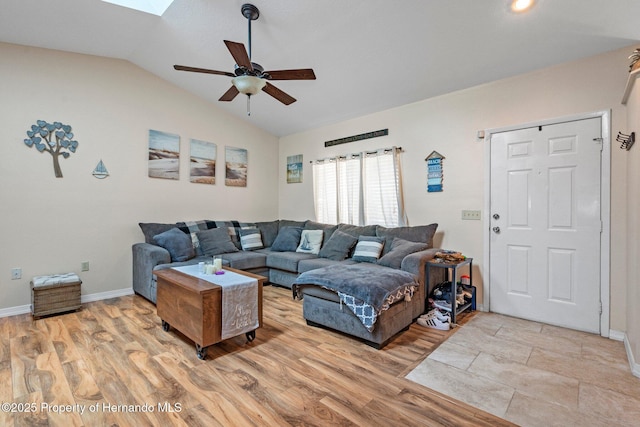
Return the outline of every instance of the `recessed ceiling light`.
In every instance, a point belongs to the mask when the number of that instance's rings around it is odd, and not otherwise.
[[[125,7],[132,9],[159,16],[162,16],[163,14],[172,3],[175,0],[102,0],[102,1]]]
[[[512,0],[511,5],[511,10],[518,13],[527,11],[528,10],[534,5],[535,1],[536,0]]]

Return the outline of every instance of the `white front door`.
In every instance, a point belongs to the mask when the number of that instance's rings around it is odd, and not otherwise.
[[[585,119],[493,134],[491,138],[490,253],[490,311],[589,332],[600,333],[600,280],[601,186],[600,177],[602,141],[601,120],[597,118]]]

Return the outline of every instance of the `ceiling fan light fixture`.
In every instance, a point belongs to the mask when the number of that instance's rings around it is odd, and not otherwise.
[[[232,79],[232,84],[237,88],[240,93],[247,95],[254,95],[258,93],[266,84],[266,80],[258,77],[246,75],[244,76],[238,76]]]
[[[512,0],[511,3],[511,11],[518,13],[526,12],[526,11],[530,10],[535,3],[535,0]]]

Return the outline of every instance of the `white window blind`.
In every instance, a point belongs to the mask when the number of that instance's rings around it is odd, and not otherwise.
[[[377,224],[390,227],[395,226],[406,225],[402,193],[399,148],[393,148],[316,161],[313,166],[314,198],[317,221],[327,223],[346,223],[358,225]]]

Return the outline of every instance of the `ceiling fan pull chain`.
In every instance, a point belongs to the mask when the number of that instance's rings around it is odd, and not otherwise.
[[[250,110],[250,100],[251,96],[249,93],[247,96],[247,116],[249,116],[251,115]]]

